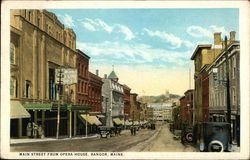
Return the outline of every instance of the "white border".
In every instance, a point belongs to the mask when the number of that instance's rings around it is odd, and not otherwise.
[[[3,1],[1,6],[2,12],[1,17],[2,21],[1,26],[1,80],[1,157],[6,158],[32,159],[37,158],[48,159],[59,159],[63,158],[72,159],[81,159],[85,157],[32,157],[18,156],[18,152],[9,152],[9,135],[10,123],[9,119],[10,115],[9,104],[9,78],[5,78],[10,76],[10,71],[9,62],[5,60],[9,58],[9,48],[8,48],[10,40],[10,28],[9,26],[10,22],[9,9],[37,9],[52,8],[57,9],[62,8],[66,9],[75,8],[190,8],[240,8],[239,31],[239,37],[241,49],[241,57],[240,62],[241,68],[240,72],[241,94],[241,149],[239,153],[198,153],[176,152],[124,152],[124,157],[96,157],[90,156],[84,158],[91,159],[198,159],[249,159],[249,114],[249,88],[250,90],[249,81],[249,59],[250,43],[249,38],[250,32],[249,30],[250,26],[249,1],[173,1],[119,1],[69,1]]]

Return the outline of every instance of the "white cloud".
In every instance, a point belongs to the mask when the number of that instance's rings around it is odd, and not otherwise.
[[[106,57],[108,63],[108,59],[112,58],[113,59],[117,59],[117,62],[121,62],[125,63],[126,62],[138,64],[139,63],[150,63],[154,61],[159,61],[169,63],[175,63],[176,65],[183,66],[187,64],[188,62],[184,60],[189,58],[191,55],[191,51],[181,52],[170,51],[162,49],[156,48],[152,48],[151,46],[143,44],[129,44],[117,42],[105,41],[101,43],[89,43],[77,42],[77,48],[78,48],[91,57],[93,57],[93,59],[97,59]]]
[[[82,23],[85,29],[86,28],[88,30],[92,31],[96,31],[95,27],[91,24],[87,22],[82,22]]]
[[[61,17],[64,24],[68,27],[74,27],[75,25],[74,26],[74,21],[72,17],[73,16],[67,15],[69,14],[65,14],[63,15],[59,15],[59,17]]]
[[[117,24],[111,25],[107,24],[107,23],[100,19],[92,19],[86,18],[80,23],[82,23],[84,28],[91,31],[104,31],[110,33],[114,32],[115,33],[121,33],[126,36],[125,37],[124,40],[130,40],[134,38],[135,38],[135,36],[133,32],[126,26],[121,24]]]
[[[116,25],[119,29],[118,33],[119,32],[120,32],[124,34],[125,36],[125,40],[130,40],[134,38],[135,38],[135,37],[132,31],[126,26],[119,24]]]
[[[221,32],[222,34],[222,36],[229,35],[229,34],[228,30],[227,32],[224,26],[220,27],[213,25],[208,26],[210,27],[204,28],[200,26],[189,26],[186,31],[187,31],[188,34],[194,37],[199,38],[204,37],[208,37],[212,38],[214,33],[217,32]]]
[[[161,39],[165,42],[170,44],[172,49],[180,48],[182,44],[189,48],[192,48],[193,46],[193,45],[190,41],[184,40],[182,40],[182,39],[178,37],[173,34],[164,32],[165,31],[152,31],[146,28],[144,28],[144,30],[149,36],[153,37],[157,37]]]
[[[189,26],[187,29],[187,33],[192,36],[195,37],[210,37],[212,35],[211,31],[207,30],[208,29],[203,28],[200,26]]]
[[[174,35],[173,34],[160,31],[152,31],[146,28],[144,28],[144,32],[145,30],[149,36],[153,37],[157,37],[168,43],[170,43],[173,48],[180,48],[181,46],[182,40]]]

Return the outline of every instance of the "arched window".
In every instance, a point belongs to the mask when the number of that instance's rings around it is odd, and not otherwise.
[[[16,52],[15,45],[12,43],[10,43],[10,63],[12,64],[16,64],[16,59],[15,61],[16,57]]]

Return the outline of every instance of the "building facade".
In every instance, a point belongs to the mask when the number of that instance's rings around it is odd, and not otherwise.
[[[55,70],[60,67],[76,68],[77,51],[76,50],[76,36],[73,30],[65,27],[57,18],[54,14],[45,10],[11,10],[10,15],[10,51],[11,73],[11,113],[19,106],[19,112],[23,112],[20,106],[23,107],[29,112],[30,119],[21,117],[11,119],[11,137],[16,137],[27,136],[26,127],[29,122],[33,122],[38,125],[42,125],[46,136],[55,136],[56,132],[57,114],[57,106],[59,98],[59,87],[55,81]],[[63,99],[60,111],[61,115],[60,126],[60,135],[66,135],[71,131],[67,124],[69,123],[69,115],[70,111],[65,106],[65,99]],[[76,89],[76,85],[70,85],[66,91],[64,86],[60,89],[64,95],[70,90],[73,94],[72,97],[75,97]]]
[[[216,60],[211,64],[207,70],[209,74],[209,107],[210,121],[214,121],[221,122],[227,121],[227,92],[226,77],[227,71],[229,74],[230,105],[231,110],[232,130],[233,130],[232,135],[235,142],[239,137],[238,133],[240,126],[239,122],[240,114],[240,71],[240,45],[239,41],[231,41],[228,45],[227,49],[222,52],[220,56],[218,56]],[[228,63],[228,72],[227,69],[227,61]],[[234,38],[234,34],[230,36]]]
[[[75,102],[74,103],[78,105],[88,105],[88,100],[89,82],[89,72],[88,74],[89,61],[90,57],[88,56],[80,50],[77,50],[77,62],[78,78],[77,89],[77,93],[75,98]]]
[[[131,119],[131,115],[130,112],[131,108],[130,99],[130,93],[131,89],[127,86],[125,85],[123,85],[124,95],[124,115],[125,121]]]
[[[138,123],[137,122],[139,123],[140,119],[141,107],[140,109],[141,105],[140,107],[141,104],[138,100],[137,102],[137,98],[138,94],[134,93],[131,93],[130,96],[131,108],[130,112],[131,118],[130,120],[134,123]]]
[[[123,85],[122,85],[118,82],[118,78],[113,70],[107,78],[106,74],[105,77],[101,80],[103,81],[102,94],[103,99],[102,104],[102,110],[105,115],[106,120],[106,126],[112,127],[116,125],[120,125],[124,124],[124,96]]]
[[[89,72],[89,85],[88,100],[88,104],[91,108],[91,114],[96,115],[100,115],[102,112],[102,84],[103,86],[102,78],[97,75],[99,75],[98,70],[96,70],[96,74]]]

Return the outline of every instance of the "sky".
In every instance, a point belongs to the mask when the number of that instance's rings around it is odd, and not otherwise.
[[[109,75],[113,68],[119,78],[119,82],[130,87],[132,93],[136,93],[140,96],[149,95],[159,95],[164,94],[167,90],[171,93],[176,94],[183,95],[186,90],[190,89],[189,77],[191,74],[191,88],[193,88],[193,61],[189,60],[198,44],[209,44],[213,43],[213,34],[221,31],[223,40],[225,35],[229,37],[230,31],[236,31],[236,38],[238,41],[239,25],[239,9],[229,8],[185,9],[154,9],[146,8],[144,9],[47,9],[56,14],[59,20],[68,28],[72,28],[76,34],[76,47],[91,57],[90,60],[90,71],[94,73],[98,68],[100,77],[104,77],[104,74]]]

